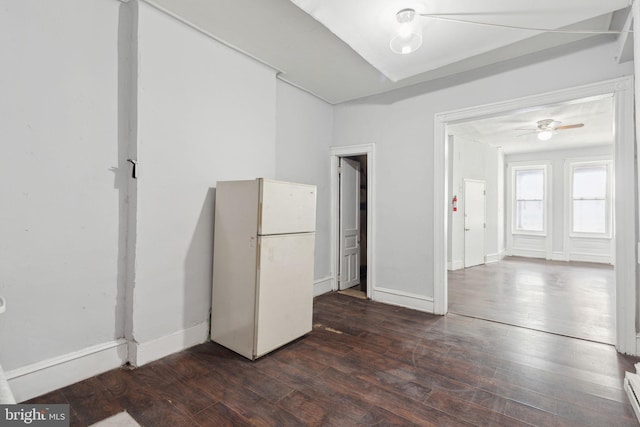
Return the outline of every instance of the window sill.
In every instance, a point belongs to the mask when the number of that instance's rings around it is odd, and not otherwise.
[[[546,237],[546,232],[523,231],[522,231],[512,231],[512,235],[526,236],[541,237]]]
[[[580,233],[571,233],[568,238],[574,238],[591,239],[612,240],[612,236],[609,234],[600,234]]]

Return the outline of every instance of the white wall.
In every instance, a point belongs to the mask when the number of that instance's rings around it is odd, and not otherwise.
[[[213,211],[216,180],[275,178],[278,157],[279,178],[319,184],[317,278],[329,275],[328,218],[328,147],[331,137],[332,107],[295,88],[277,82],[274,71],[226,47],[140,1],[139,19],[136,2],[123,3],[113,0],[64,0],[45,2],[33,0],[5,4],[0,12],[0,24],[3,28],[0,87],[1,134],[6,146],[1,160],[0,259],[0,294],[7,298],[9,310],[0,317],[0,360],[18,400],[23,400],[118,366],[128,358],[123,336],[136,340],[129,356],[134,363],[142,363],[207,339],[212,265]],[[130,155],[139,159],[139,179],[131,179]]]
[[[502,183],[499,179],[499,161],[501,154],[497,148],[492,147],[487,144],[474,141],[458,136],[451,136],[449,152],[450,160],[450,183],[448,200],[450,201],[455,194],[458,199],[458,209],[455,213],[449,208],[449,240],[451,247],[449,251],[448,267],[453,270],[463,268],[465,252],[464,212],[464,179],[471,179],[484,181],[486,194],[485,203],[486,226],[485,233],[485,258],[487,262],[497,261],[500,255],[500,247],[498,226],[501,219],[498,201],[499,195],[502,190]]]
[[[581,238],[573,239],[573,245],[585,244],[581,250],[577,248],[574,252],[571,247],[572,241],[566,239],[567,235],[565,212],[565,204],[567,196],[567,183],[565,177],[565,161],[586,158],[596,158],[606,160],[612,160],[614,147],[611,141],[604,141],[604,145],[579,149],[515,154],[504,157],[506,163],[529,162],[549,163],[551,179],[551,216],[551,225],[548,236],[551,240],[551,254],[541,256],[556,260],[569,260],[603,262],[607,263],[612,261],[614,256],[613,239],[598,239]],[[513,239],[511,246],[515,255],[526,255],[526,253],[519,252],[520,248],[517,239]],[[543,239],[528,236],[529,244],[536,245],[536,241]],[[507,229],[507,239],[512,238],[511,232]],[[506,194],[506,198],[511,198],[511,194]],[[509,175],[504,179],[512,179]],[[544,250],[543,244],[540,250]]]
[[[276,178],[280,180],[312,184],[317,185],[316,245],[314,278],[319,282],[331,275],[329,242],[330,228],[330,190],[329,185],[330,165],[327,147],[331,144],[333,118],[331,105],[278,79],[276,84],[277,94],[276,168]]]
[[[122,64],[120,40],[125,36],[119,25],[123,5],[115,1],[62,0],[54,2],[28,1],[3,2],[0,12],[0,52],[0,138],[3,148],[0,161],[0,294],[7,298],[8,309],[0,318],[0,360],[17,401],[21,401],[121,365],[126,359],[126,347],[123,342],[125,302],[126,178],[126,124],[121,115]],[[67,362],[83,358],[83,362],[69,368]]]
[[[505,175],[505,156],[503,150],[499,147],[498,152],[497,166],[496,164],[497,172],[498,190],[496,204],[497,202],[497,225],[496,223],[497,240],[498,258],[502,259],[506,251],[505,228],[506,219],[505,216],[505,183],[504,179]]]
[[[203,341],[206,337],[210,304],[212,268],[214,194],[212,190],[218,180],[253,179],[257,177],[275,178],[276,83],[274,71],[230,49],[148,5],[141,2],[139,13],[138,151],[141,175],[138,181],[138,205],[136,271],[133,314],[133,339],[142,344],[173,334],[192,336],[188,329],[196,327],[194,338],[183,338]],[[164,351],[154,343],[150,355],[138,356],[138,363],[162,356]]]
[[[467,75],[450,78],[437,83],[429,83],[337,106],[334,113],[334,145],[341,146],[374,142],[377,150],[377,227],[375,231],[377,242],[377,283],[382,287],[393,289],[405,294],[428,298],[433,297],[433,211],[431,202],[434,193],[433,160],[434,114],[600,81],[632,74],[632,64],[616,64],[616,45],[611,43],[529,64],[523,60],[497,65],[483,72],[484,77],[472,81]]]
[[[52,2],[33,1],[3,2],[0,12],[0,52],[0,139],[2,143],[0,162],[0,294],[6,297],[9,309],[0,318],[0,362],[7,371],[115,339],[123,334],[123,289],[118,286],[120,221],[119,214],[121,180],[117,170],[119,164],[118,105],[118,1],[63,0]]]
[[[502,161],[503,154],[501,150],[493,147],[487,146],[485,150],[484,164],[486,181],[487,185],[486,190],[486,202],[487,208],[485,248],[486,262],[496,262],[500,260],[502,255],[501,250],[504,246],[500,233],[500,228],[503,221],[503,209],[500,203],[500,194],[504,194],[504,183],[501,179],[500,168]]]

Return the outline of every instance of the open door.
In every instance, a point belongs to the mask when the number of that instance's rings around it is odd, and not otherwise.
[[[340,256],[339,289],[343,290],[360,284],[360,170],[360,166],[359,162],[345,158],[340,158]]]
[[[486,263],[485,262],[485,226],[486,222],[485,215],[485,181],[464,180],[464,187],[464,268]]]

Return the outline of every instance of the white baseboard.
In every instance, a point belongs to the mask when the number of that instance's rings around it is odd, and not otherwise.
[[[464,268],[464,262],[461,260],[453,260],[455,261],[448,262],[448,270],[452,271],[454,270],[458,270]]]
[[[6,371],[5,374],[12,392],[17,402],[22,402],[60,388],[67,386],[123,365],[127,359],[127,342],[123,338],[113,341],[93,346],[77,351],[12,370]]]
[[[628,351],[624,351],[624,354],[627,354],[635,356],[640,356],[640,334],[636,336],[635,344],[635,348],[629,349]],[[636,372],[640,372],[637,368]]]
[[[313,285],[314,289],[313,294],[314,297],[330,292],[334,289],[334,278],[330,276],[324,278],[315,280]]]
[[[510,254],[511,256],[515,256],[531,258],[538,258],[545,259],[547,258],[546,253],[546,251],[535,250],[517,249],[513,249]]]
[[[639,399],[640,393],[640,377],[636,373],[626,372],[625,377],[623,383],[624,389],[628,397],[629,401],[638,421],[640,422],[640,403]]]
[[[373,289],[372,296],[372,300],[392,305],[400,306],[434,314],[434,305],[433,298],[409,293],[402,291],[385,288],[377,287]]]
[[[486,264],[495,263],[501,261],[504,257],[504,252],[500,252],[502,253],[489,254],[485,256],[485,262]]]
[[[196,325],[150,341],[142,342],[129,342],[129,362],[134,366],[141,366],[166,356],[207,341],[209,333],[209,322],[207,321]]]
[[[569,254],[569,261],[587,262],[598,263],[610,264],[614,264],[613,258],[609,255],[598,255],[586,253],[573,252]]]
[[[0,405],[16,404],[16,401],[10,388],[1,366],[0,367]]]

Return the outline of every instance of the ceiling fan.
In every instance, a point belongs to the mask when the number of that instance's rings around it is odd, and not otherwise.
[[[521,136],[527,135],[533,133],[537,133],[538,140],[546,141],[548,140],[559,131],[563,130],[579,128],[584,126],[584,123],[579,123],[567,125],[562,125],[562,122],[551,119],[544,119],[537,121],[537,128],[533,129],[517,129],[520,130],[528,130],[533,131],[520,135]]]

